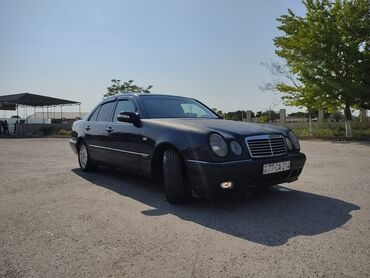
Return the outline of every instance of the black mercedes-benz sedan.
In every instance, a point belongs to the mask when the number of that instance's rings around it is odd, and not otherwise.
[[[100,165],[123,168],[132,172],[163,180],[167,199],[171,202],[181,202],[193,194],[209,196],[224,192],[241,192],[266,187],[297,180],[305,163],[306,157],[300,150],[300,144],[295,134],[286,127],[225,120],[199,101],[185,97],[151,94],[123,94],[105,99],[87,116],[82,120],[75,122],[72,127],[72,136],[69,142],[72,148],[77,155],[80,167],[84,171],[93,171]]]

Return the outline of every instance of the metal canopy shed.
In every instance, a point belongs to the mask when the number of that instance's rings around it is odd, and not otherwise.
[[[47,112],[49,107],[53,107],[60,106],[60,117],[63,118],[62,107],[66,105],[79,105],[79,113],[81,113],[80,107],[81,103],[79,102],[63,99],[56,98],[47,96],[28,93],[21,93],[17,94],[6,95],[0,96],[0,110],[17,110],[17,116],[18,114],[18,107],[21,106],[25,107],[29,106],[34,107],[34,112],[36,107],[41,107],[44,114],[44,106],[47,110]]]
[[[47,106],[62,105],[74,104],[78,105],[80,104],[79,102],[62,99],[40,95],[27,93],[22,93],[18,94],[6,95],[0,96],[0,103],[2,103],[6,105],[23,105],[37,107]]]

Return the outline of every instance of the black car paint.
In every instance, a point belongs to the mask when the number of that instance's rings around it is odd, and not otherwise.
[[[160,169],[161,157],[164,147],[173,147],[181,154],[192,188],[203,193],[210,195],[218,190],[219,183],[226,180],[231,180],[238,184],[243,184],[242,180],[246,173],[250,176],[262,177],[262,164],[288,160],[292,160],[292,168],[285,177],[273,179],[274,175],[265,178],[270,182],[249,183],[241,187],[247,187],[260,184],[275,184],[297,180],[305,162],[305,155],[296,150],[290,151],[286,156],[260,159],[251,159],[244,140],[246,136],[262,134],[280,134],[288,137],[289,129],[280,126],[230,121],[221,118],[213,119],[191,118],[166,118],[148,119],[147,114],[140,100],[146,94],[126,94],[120,96],[107,99],[103,101],[84,119],[74,123],[70,143],[73,150],[77,153],[77,145],[80,140],[84,140],[88,145],[90,156],[95,162],[129,169],[146,176],[155,176]],[[113,114],[111,122],[93,122],[88,119],[99,106],[107,102],[122,100],[127,99],[134,101],[140,120],[140,125],[136,126],[132,123],[118,122],[113,121]],[[210,149],[208,136],[213,133],[217,133],[223,136],[229,145],[231,140],[235,140],[242,146],[243,152],[238,156],[229,151],[226,157],[219,157]]]

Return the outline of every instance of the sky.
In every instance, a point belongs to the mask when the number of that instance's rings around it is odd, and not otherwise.
[[[89,111],[101,100],[112,78],[123,80],[133,79],[140,86],[153,85],[152,93],[172,94],[196,98],[208,105],[226,111],[242,110],[263,111],[271,108],[277,110],[284,107],[280,100],[280,93],[260,92],[259,85],[272,79],[268,70],[260,62],[279,61],[274,52],[273,38],[279,35],[277,17],[286,13],[288,8],[299,14],[304,14],[304,7],[300,0],[134,0],[130,1],[122,0],[62,0],[0,0],[0,95],[26,92],[46,95],[78,101],[82,103],[81,111]],[[287,108],[288,112],[297,109]]]

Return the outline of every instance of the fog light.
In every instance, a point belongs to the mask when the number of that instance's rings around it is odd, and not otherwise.
[[[220,185],[221,188],[226,189],[232,189],[233,187],[233,183],[232,181],[228,181],[226,182],[222,182]]]

